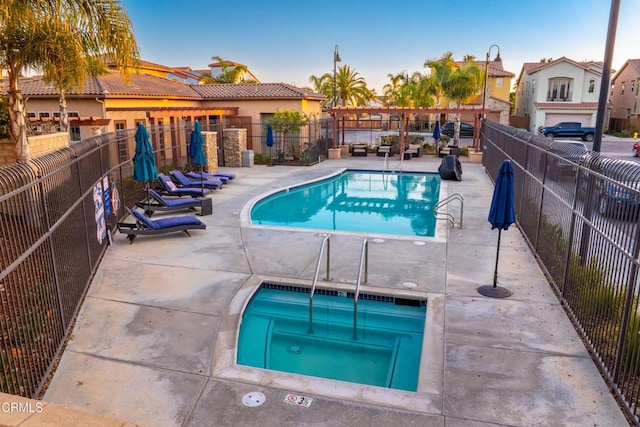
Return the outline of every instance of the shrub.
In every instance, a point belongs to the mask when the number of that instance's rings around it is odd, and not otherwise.
[[[268,164],[269,162],[269,156],[261,153],[255,153],[254,156],[254,164]]]

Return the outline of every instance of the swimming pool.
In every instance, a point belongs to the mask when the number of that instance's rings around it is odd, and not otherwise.
[[[422,173],[399,173],[347,170],[338,175],[323,180],[277,192],[255,203],[251,210],[250,217],[253,224],[344,231],[434,237],[436,221],[433,214],[433,207],[438,202],[440,189],[440,178],[438,174]]]
[[[358,303],[358,320],[355,335],[353,328],[353,293],[317,289],[314,298],[313,326],[309,325],[309,293],[307,288],[272,285],[263,285],[255,294],[243,313],[238,340],[237,363],[242,365],[409,391],[416,391],[419,371],[426,311],[426,301],[397,298],[386,296],[361,294]]]

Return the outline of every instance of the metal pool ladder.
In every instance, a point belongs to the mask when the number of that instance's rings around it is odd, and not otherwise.
[[[355,291],[354,295],[353,334],[352,340],[357,340],[357,308],[360,290],[360,285],[362,282],[366,283],[368,276],[368,239],[365,238],[363,242],[361,251],[360,260],[357,278]],[[364,267],[364,279],[362,281],[363,269]]]
[[[331,235],[329,234],[322,241],[314,274],[314,277],[311,289],[310,288],[309,309],[309,328],[308,333],[313,335],[313,327],[312,325],[313,319],[312,315],[313,311],[313,298],[315,291],[320,267],[321,263],[322,257],[325,247],[327,248],[326,263],[326,280],[329,281],[330,279],[330,241]]]
[[[436,219],[444,219],[448,221],[451,225],[455,227],[455,218],[453,214],[448,213],[444,213],[438,212],[438,209],[454,201],[459,201],[461,205],[460,206],[460,215],[459,228],[463,228],[463,213],[464,199],[462,195],[458,193],[455,193],[451,195],[440,201],[434,206],[433,210],[433,214]]]

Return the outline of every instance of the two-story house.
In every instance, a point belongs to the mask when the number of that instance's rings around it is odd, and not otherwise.
[[[640,59],[630,59],[622,66],[612,79],[610,91],[611,114],[610,129],[618,131],[629,130],[633,124],[637,128],[640,124],[640,112],[638,106],[640,95]]]
[[[515,116],[526,116],[530,117],[529,130],[535,132],[540,128],[546,126],[552,126],[563,121],[580,122],[584,126],[595,126],[597,113],[599,93],[602,79],[603,63],[594,61],[578,62],[565,57],[547,62],[531,63],[525,63],[522,68],[516,84]]]

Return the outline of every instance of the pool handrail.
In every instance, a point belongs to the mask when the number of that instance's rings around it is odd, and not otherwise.
[[[361,251],[359,267],[356,284],[356,287],[354,295],[354,308],[353,331],[353,335],[352,339],[357,341],[357,308],[360,290],[360,286],[362,282],[367,283],[368,275],[368,240],[366,237],[363,242]],[[364,266],[364,281],[362,280],[363,268]]]
[[[453,201],[460,201],[460,215],[459,228],[463,228],[463,220],[464,198],[460,193],[455,193],[451,195],[440,201],[434,206],[432,211],[434,216],[437,220],[440,219],[444,219],[448,221],[451,225],[451,226],[455,227],[455,217],[453,214],[446,212],[448,213],[439,212],[438,209],[447,205]]]
[[[326,280],[329,281],[330,279],[330,242],[331,234],[327,234],[324,238],[321,245],[314,274],[314,277],[310,291],[309,302],[309,326],[308,333],[313,335],[313,298],[315,291],[320,267],[323,253],[326,245],[327,250],[326,261]]]

